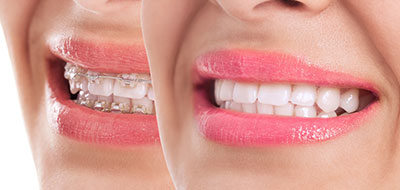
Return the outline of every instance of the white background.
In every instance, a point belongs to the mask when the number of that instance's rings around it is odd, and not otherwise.
[[[0,107],[0,120],[2,124],[0,127],[0,189],[5,190],[13,189],[20,190],[34,190],[39,189],[35,168],[28,141],[23,119],[22,118],[14,76],[7,49],[7,47],[2,29],[0,24],[0,88],[1,86],[0,99],[1,103]]]

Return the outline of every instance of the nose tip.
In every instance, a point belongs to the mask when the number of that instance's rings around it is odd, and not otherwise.
[[[75,3],[79,6],[89,11],[96,13],[111,13],[116,12],[119,10],[120,10],[126,6],[126,3],[131,2],[133,1],[131,0],[74,0]]]
[[[293,9],[298,9],[302,8],[302,10],[313,13],[319,13],[326,9],[330,5],[332,0],[209,0],[213,3],[221,7],[227,14],[232,16],[238,19],[246,21],[255,21],[264,19],[270,15],[271,9],[267,8],[274,6],[277,11],[280,7],[287,6]],[[281,6],[275,6],[279,4]]]

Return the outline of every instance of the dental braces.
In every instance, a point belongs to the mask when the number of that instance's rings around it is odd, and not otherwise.
[[[88,71],[82,68],[75,66],[71,64],[67,63],[65,67],[65,71],[64,76],[66,79],[73,80],[78,80],[79,77],[84,77],[91,83],[99,83],[101,79],[113,79],[118,81],[124,86],[128,86],[133,87],[138,83],[142,83],[151,84],[151,80],[149,79],[138,78],[136,74],[120,74],[117,76],[113,76],[101,74],[99,74],[95,72]]]
[[[85,92],[81,91],[80,93],[81,97],[73,101],[76,103],[95,110],[103,112],[120,113],[124,113],[128,114],[131,113],[150,114],[154,114],[153,109],[155,108],[150,108],[143,105],[133,104],[132,106],[128,105],[125,103],[112,102],[108,102],[104,100],[90,100],[90,98],[86,97],[88,94],[85,95]]]

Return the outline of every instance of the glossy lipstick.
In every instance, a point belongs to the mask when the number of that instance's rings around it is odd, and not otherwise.
[[[55,130],[60,134],[82,142],[120,146],[128,146],[154,144],[159,142],[159,137],[155,115],[133,114],[109,113],[96,111],[77,104],[71,100],[67,82],[63,77],[64,65],[66,61],[71,62],[85,68],[99,72],[116,73],[148,73],[149,71],[146,55],[143,47],[136,45],[100,44],[87,41],[58,36],[51,39],[48,44],[51,52],[57,57],[48,61],[48,75],[47,101],[48,117]]]
[[[311,118],[289,117],[270,115],[252,114],[239,112],[217,108],[207,97],[211,93],[203,88],[196,88],[195,97],[195,111],[200,133],[206,138],[219,143],[236,146],[253,146],[287,144],[302,144],[320,142],[334,138],[349,132],[353,129],[360,127],[379,106],[379,101],[375,101],[367,107],[358,112],[343,116],[331,118]],[[344,73],[340,73],[323,69],[309,64],[302,58],[278,53],[268,53],[246,50],[221,50],[223,51],[210,52],[202,55],[197,58],[195,64],[195,77],[200,79],[195,81],[196,85],[203,83],[208,80],[219,79],[229,79],[241,82],[255,82],[272,83],[276,82],[297,83],[305,83],[314,85],[359,88],[378,94],[378,92],[370,82]]]

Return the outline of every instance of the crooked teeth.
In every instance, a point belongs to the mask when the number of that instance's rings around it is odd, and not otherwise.
[[[320,108],[325,112],[330,113],[328,112],[333,112],[338,108],[340,104],[340,100],[341,96],[340,94],[340,90],[337,88],[320,87],[318,90],[318,94],[317,103]]]
[[[351,113],[360,109],[361,104],[366,104],[360,101],[358,89],[344,89],[329,87],[319,87],[311,85],[271,84],[243,83],[219,79],[215,81],[215,89],[214,93],[216,103],[222,108],[242,112],[286,116],[309,117],[315,117],[326,118],[335,117],[346,114],[342,112]],[[364,99],[372,100],[371,95],[362,97],[369,97]]]
[[[150,77],[148,74],[104,74],[86,70],[71,64],[67,63],[65,67],[64,77],[69,80],[70,88],[70,92],[73,94],[79,93],[76,102],[77,103],[93,109],[105,112],[132,113],[154,114],[154,95],[151,84]]]
[[[340,98],[340,107],[344,109],[346,112],[351,113],[357,110],[359,105],[359,93],[358,89],[351,89],[345,92],[344,92]]]

